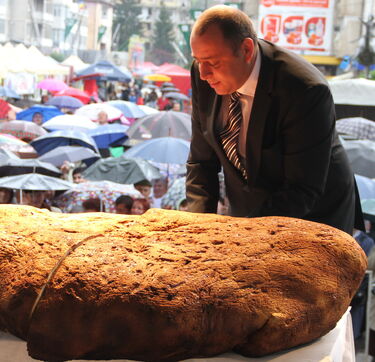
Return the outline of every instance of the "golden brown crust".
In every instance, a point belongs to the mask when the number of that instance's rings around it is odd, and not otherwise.
[[[83,358],[101,359],[122,358],[145,360],[176,360],[196,356],[210,356],[234,349],[244,355],[259,356],[308,342],[325,334],[332,329],[346,310],[363,276],[366,266],[366,256],[352,237],[332,227],[292,218],[274,217],[246,219],[204,214],[195,214],[152,209],[141,217],[100,213],[90,214],[59,214],[24,206],[0,206],[0,327],[28,341],[29,352],[32,357],[45,360],[61,360]],[[36,297],[59,258],[73,245],[83,240],[83,244],[66,257],[45,290],[30,320],[30,312]]]

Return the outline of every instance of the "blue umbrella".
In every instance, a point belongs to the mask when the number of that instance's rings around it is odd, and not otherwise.
[[[98,153],[97,147],[92,137],[86,133],[81,131],[71,130],[62,130],[60,131],[55,131],[39,137],[30,142],[30,144],[37,152],[39,156],[44,154],[53,149],[60,146],[76,145],[85,147],[89,148]]]
[[[117,100],[113,100],[115,101],[108,101],[107,103],[117,108],[123,113],[126,118],[140,118],[147,115],[146,114],[137,104],[129,101]]]
[[[4,97],[11,98],[20,99],[21,97],[20,95],[10,88],[5,86],[1,86],[0,89],[0,97]]]
[[[182,139],[173,137],[161,137],[141,142],[131,148],[124,153],[125,157],[138,157],[143,159],[160,163],[173,164],[182,164],[186,162],[189,153],[190,147],[190,143]]]
[[[55,106],[61,109],[61,108],[65,108],[76,109],[81,107],[84,105],[83,102],[76,98],[69,96],[56,96],[48,100],[46,104]]]
[[[116,81],[129,82],[132,78],[131,72],[124,71],[112,63],[105,60],[101,60],[94,64],[87,67],[87,68],[83,69],[76,73],[77,76],[86,76],[93,75],[93,79],[94,78],[101,81]]]
[[[176,92],[167,92],[169,93],[165,93],[164,96],[166,98],[170,98],[180,100],[188,101],[189,99],[189,97],[188,97],[184,94]]]
[[[43,121],[41,122],[44,122],[54,117],[59,115],[63,115],[64,113],[54,106],[36,105],[33,106],[25,110],[18,113],[17,114],[16,119],[19,120],[23,120],[32,121],[33,115],[36,113],[41,113],[43,117]]]
[[[116,124],[109,124],[100,126],[87,132],[95,141],[98,148],[107,148],[118,145],[122,145],[123,143],[128,137],[125,133],[129,127],[124,125]]]

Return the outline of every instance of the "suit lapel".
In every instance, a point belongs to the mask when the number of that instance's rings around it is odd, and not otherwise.
[[[249,176],[248,181],[251,186],[255,186],[261,160],[261,155],[263,135],[265,124],[271,101],[271,95],[273,75],[272,58],[272,50],[269,44],[259,39],[259,47],[261,59],[261,64],[258,81],[253,103],[248,130],[246,144],[246,168]]]
[[[216,121],[219,115],[220,109],[221,108],[222,96],[217,95],[213,90],[213,92],[212,111],[208,114],[207,119],[207,135],[209,138],[216,151],[224,155],[224,152],[219,141],[218,140],[216,136],[216,132],[215,127]]]

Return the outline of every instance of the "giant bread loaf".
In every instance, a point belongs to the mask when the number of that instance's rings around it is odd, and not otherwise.
[[[175,211],[151,210],[142,216],[130,216],[101,213],[59,214],[26,206],[9,205],[0,207],[0,328],[27,341],[29,354],[34,358],[46,361],[58,361],[74,359],[112,359],[119,358],[149,361],[173,361],[200,356],[211,356],[232,350],[247,356],[261,356],[312,341],[330,331],[346,310],[363,276],[366,266],[366,256],[352,237],[332,227],[296,219],[280,217],[252,218],[235,218],[205,214],[192,214]]]

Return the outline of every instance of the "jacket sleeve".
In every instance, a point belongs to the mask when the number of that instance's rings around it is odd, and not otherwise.
[[[195,63],[193,63],[191,72],[192,88],[192,137],[189,156],[187,163],[186,194],[189,207],[189,211],[193,212],[210,213],[216,213],[217,209],[217,205],[219,198],[219,186],[218,173],[221,167],[218,159],[213,149],[207,141],[202,130],[202,123],[207,120],[201,119],[200,112],[201,103],[206,101],[205,97],[200,94],[198,84],[200,82],[198,72]]]

